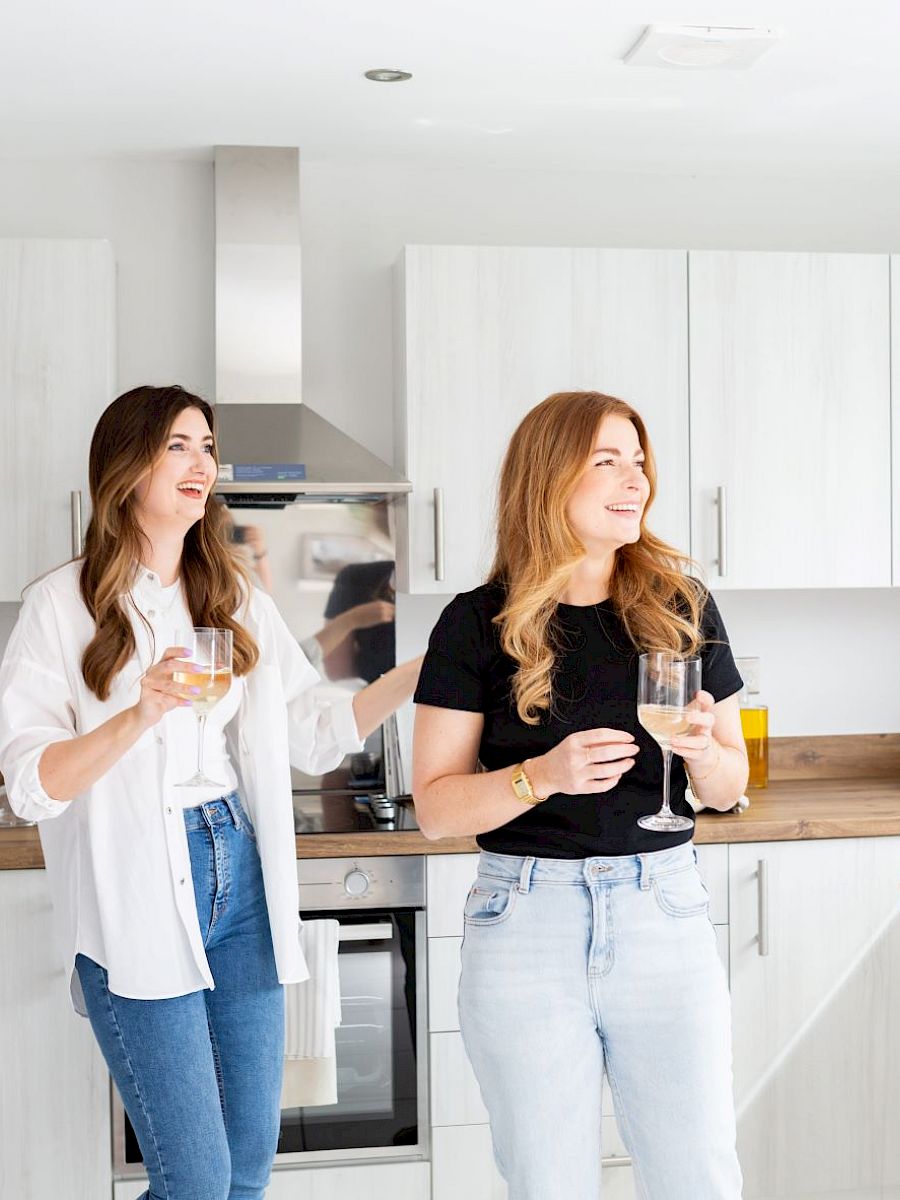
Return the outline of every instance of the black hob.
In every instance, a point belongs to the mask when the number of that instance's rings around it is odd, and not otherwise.
[[[411,795],[388,798],[382,794],[337,791],[293,792],[295,830],[296,834],[387,832],[417,829]]]

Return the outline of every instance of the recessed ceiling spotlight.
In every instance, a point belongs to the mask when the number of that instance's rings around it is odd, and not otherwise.
[[[412,78],[412,73],[400,70],[380,68],[367,70],[364,74],[367,79],[378,82],[399,82],[408,80]]]
[[[740,69],[749,67],[772,45],[783,36],[779,29],[744,27],[683,26],[670,24],[654,24],[645,28],[639,39],[623,57],[626,65],[674,68],[717,68]]]

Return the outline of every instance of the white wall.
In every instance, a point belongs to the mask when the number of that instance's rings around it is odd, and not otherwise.
[[[392,450],[392,346],[391,269],[403,243],[450,243],[714,247],[886,251],[900,246],[900,179],[720,177],[577,174],[372,166],[356,167],[309,163],[302,167],[305,400],[390,462]],[[119,265],[118,337],[120,390],[141,382],[179,382],[203,394],[213,395],[213,179],[209,162],[115,161],[6,162],[0,165],[0,236],[75,236],[111,238]],[[724,593],[719,597],[737,654],[759,654],[774,734],[900,731],[900,697],[876,664],[900,660],[900,594],[887,591]],[[410,598],[399,603],[400,645],[410,653],[419,651],[442,604],[439,598]],[[14,610],[0,605],[0,645]]]

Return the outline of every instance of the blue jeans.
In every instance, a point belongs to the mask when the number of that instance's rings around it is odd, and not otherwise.
[[[76,964],[93,1030],[138,1138],[150,1185],[142,1200],[263,1200],[279,1135],[284,1030],[283,990],[277,979],[262,878],[254,833],[235,793],[185,811],[195,900],[215,988],[160,1000],[134,1000],[110,993],[105,969],[81,954]]]
[[[509,1200],[597,1200],[601,1195],[601,1092],[604,1067],[610,1083],[619,1129],[633,1160],[637,1193],[646,1200],[739,1200],[742,1183],[737,1157],[731,1069],[730,1005],[725,977],[708,914],[708,897],[690,844],[643,855],[577,860],[538,859],[481,853],[478,877],[467,899],[459,999],[461,1032],[490,1117],[495,1159],[509,1186]]]

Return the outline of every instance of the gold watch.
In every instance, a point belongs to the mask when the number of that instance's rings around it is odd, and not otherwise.
[[[525,770],[524,765],[520,763],[513,770],[511,781],[512,789],[517,799],[533,806],[541,803],[547,798],[536,796],[532,784]]]

